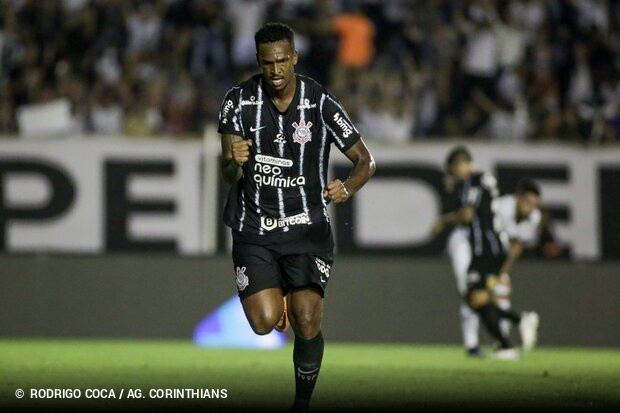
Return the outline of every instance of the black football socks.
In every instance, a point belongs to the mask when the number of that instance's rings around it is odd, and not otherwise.
[[[487,330],[491,335],[494,338],[499,342],[502,349],[512,348],[513,347],[509,340],[502,332],[500,326],[500,320],[502,317],[502,311],[495,304],[491,303],[477,309],[476,310]]]
[[[295,372],[296,387],[295,400],[293,410],[308,410],[309,401],[316,383],[319,373],[324,350],[324,343],[322,334],[320,331],[317,336],[308,340],[295,336],[293,357]]]

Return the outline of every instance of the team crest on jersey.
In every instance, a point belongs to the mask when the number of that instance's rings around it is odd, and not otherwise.
[[[301,120],[298,125],[296,121],[291,125],[295,128],[295,132],[293,134],[293,141],[302,145],[303,145],[311,140],[312,136],[310,128],[313,124],[310,122],[306,123],[305,120]]]
[[[237,287],[239,291],[243,291],[248,285],[249,284],[249,280],[246,274],[245,275],[246,267],[244,266],[242,267],[236,267],[236,279],[235,279]]]

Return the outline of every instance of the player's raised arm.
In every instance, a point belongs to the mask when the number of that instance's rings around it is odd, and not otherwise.
[[[344,152],[354,165],[348,178],[343,182],[338,179],[332,181],[328,184],[324,194],[325,197],[329,197],[335,203],[342,203],[346,201],[366,183],[374,173],[376,169],[375,161],[361,137],[356,143]]]
[[[248,161],[250,154],[250,146],[252,146],[252,140],[245,140],[240,136],[229,134],[221,134],[222,156],[222,175],[225,180],[230,183],[237,181],[242,177],[243,173],[242,167],[244,163]]]

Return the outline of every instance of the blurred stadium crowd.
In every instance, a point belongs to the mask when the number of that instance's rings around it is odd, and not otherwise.
[[[296,45],[301,55],[298,71],[322,81],[344,103],[368,140],[403,141],[449,135],[502,141],[555,140],[594,144],[620,141],[620,2],[601,0],[507,0],[501,1],[417,0],[330,0],[168,0],[146,1],[100,0],[0,0],[0,134],[17,134],[19,108],[61,98],[69,99],[74,127],[82,133],[193,137],[201,135],[206,123],[215,121],[222,96],[230,86],[257,70],[253,34],[266,21],[284,21],[296,29]]]

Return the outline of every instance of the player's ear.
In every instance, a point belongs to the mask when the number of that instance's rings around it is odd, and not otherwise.
[[[293,55],[293,65],[296,65],[298,61],[298,52],[295,48]]]
[[[260,64],[260,60],[258,52],[256,54],[256,60],[259,67],[261,66]]]

